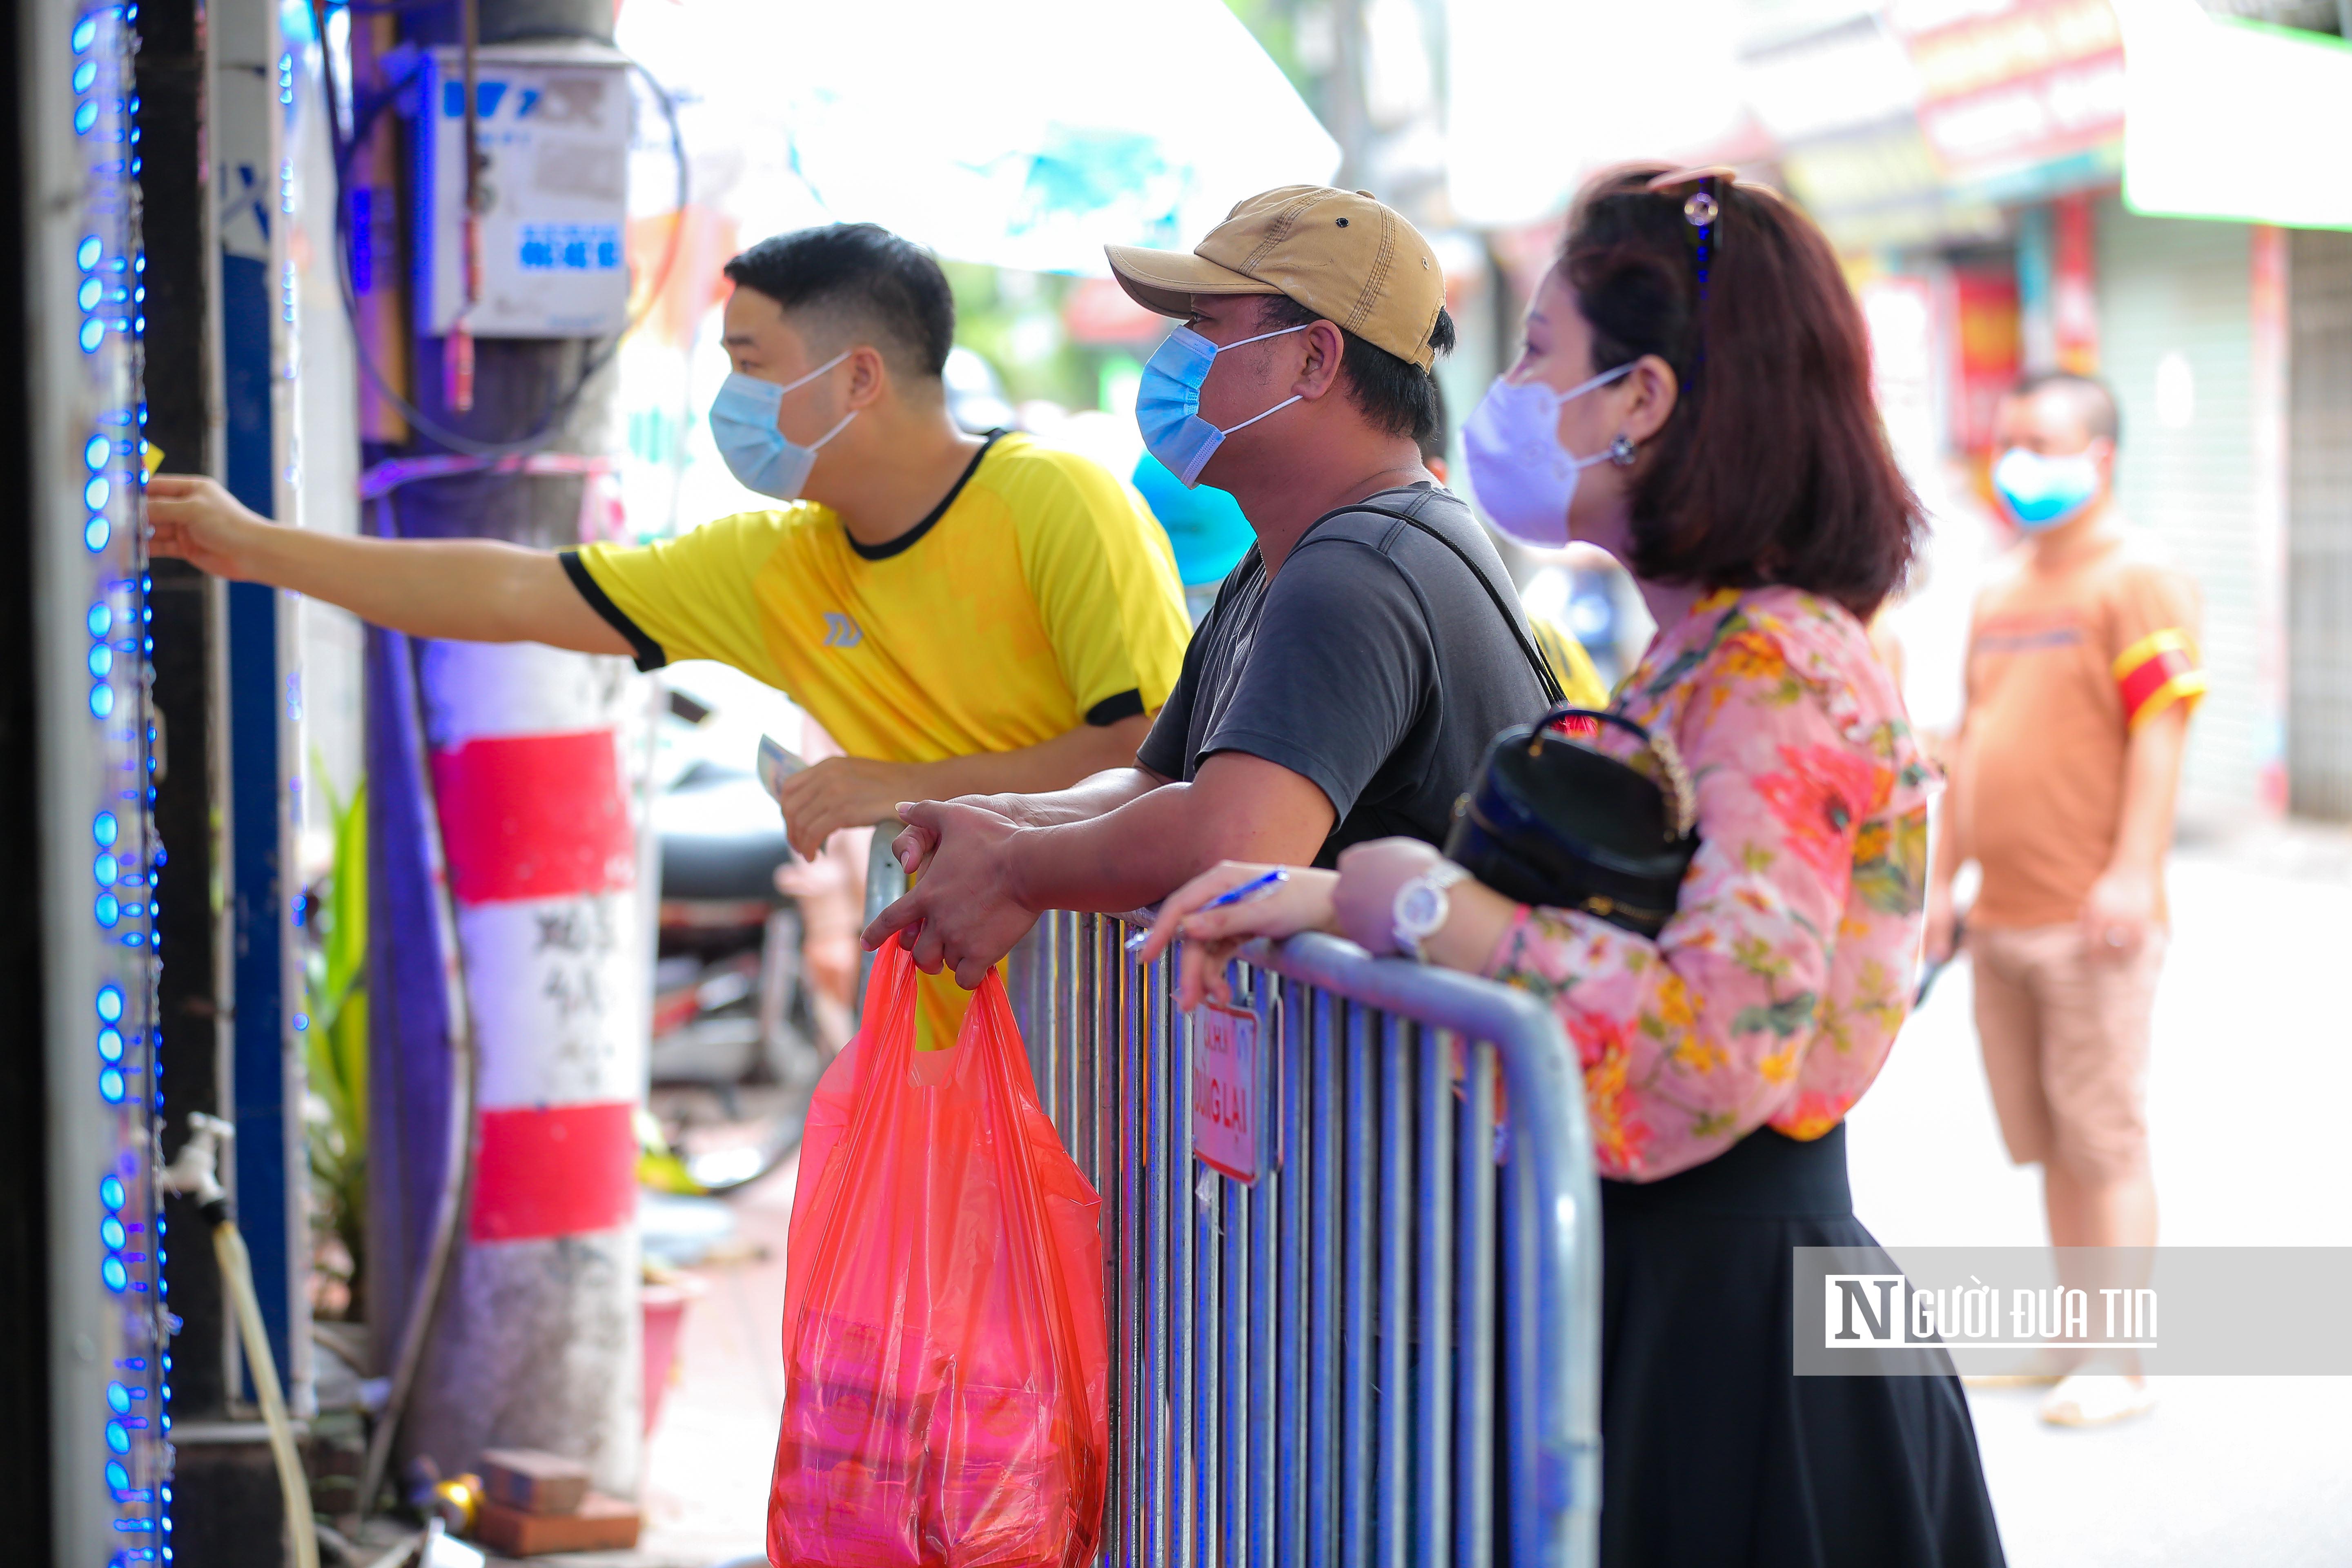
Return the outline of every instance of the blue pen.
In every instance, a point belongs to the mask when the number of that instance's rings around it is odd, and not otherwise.
[[[1248,900],[1271,890],[1287,880],[1287,868],[1276,867],[1246,882],[1231,889],[1201,907],[1200,912],[1219,909]],[[1131,935],[1125,944],[1125,950],[1130,954],[1139,952],[1150,935],[1150,927]]]

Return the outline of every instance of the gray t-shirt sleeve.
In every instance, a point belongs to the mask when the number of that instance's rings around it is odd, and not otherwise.
[[[1188,773],[1185,752],[1197,696],[1205,638],[1197,630],[1188,645],[1177,680],[1136,755],[1139,765],[1168,780],[1184,780]]]
[[[1414,731],[1436,689],[1435,650],[1420,597],[1400,570],[1377,550],[1348,539],[1304,543],[1286,562],[1270,586],[1243,675],[1201,752],[1238,751],[1263,758],[1310,779],[1327,795],[1339,819],[1346,819],[1369,784]]]

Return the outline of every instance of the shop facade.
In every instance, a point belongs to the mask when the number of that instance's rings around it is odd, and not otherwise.
[[[1955,722],[1968,584],[2011,538],[1993,504],[1988,478],[1997,404],[2022,374],[2060,368],[2102,377],[2122,413],[2116,491],[2127,521],[2195,578],[2204,595],[2203,652],[2213,683],[2191,731],[2182,810],[2191,828],[2287,814],[2352,820],[2352,185],[2333,164],[2352,140],[2352,53],[2339,6],[2256,0],[1898,0],[1886,5],[1752,5],[1736,63],[1747,110],[1738,133],[1679,148],[1693,162],[1728,162],[1806,205],[1844,255],[1872,328],[1880,399],[1895,451],[1937,521],[1921,577],[1923,600],[1902,622],[1914,717],[1931,732]]]

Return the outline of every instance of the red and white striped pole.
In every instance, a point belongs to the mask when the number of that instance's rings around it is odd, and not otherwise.
[[[646,1082],[650,910],[640,895],[638,760],[647,741],[646,685],[625,660],[521,646],[436,643],[422,658],[427,738],[477,1059],[474,1173],[465,1227],[415,1391],[405,1448],[432,1455],[446,1473],[471,1464],[485,1447],[531,1447],[578,1458],[591,1465],[599,1490],[629,1496],[638,1482],[641,1446],[635,1114]]]

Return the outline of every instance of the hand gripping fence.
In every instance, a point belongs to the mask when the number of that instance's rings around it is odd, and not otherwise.
[[[1530,996],[1475,977],[1386,959],[1318,934],[1250,946],[1235,970],[1234,1002],[1256,1014],[1275,1126],[1271,1167],[1245,1186],[1191,1157],[1192,1023],[1175,1010],[1173,958],[1140,967],[1125,953],[1126,919],[1051,911],[1013,955],[1009,986],[1045,1107],[1076,1161],[1101,1193],[1111,1368],[1111,1468],[1101,1562],[1119,1568],[1538,1563],[1581,1568],[1595,1562],[1599,1498],[1599,1209],[1580,1070],[1555,1017]],[[878,834],[867,902],[877,911],[905,886]]]

